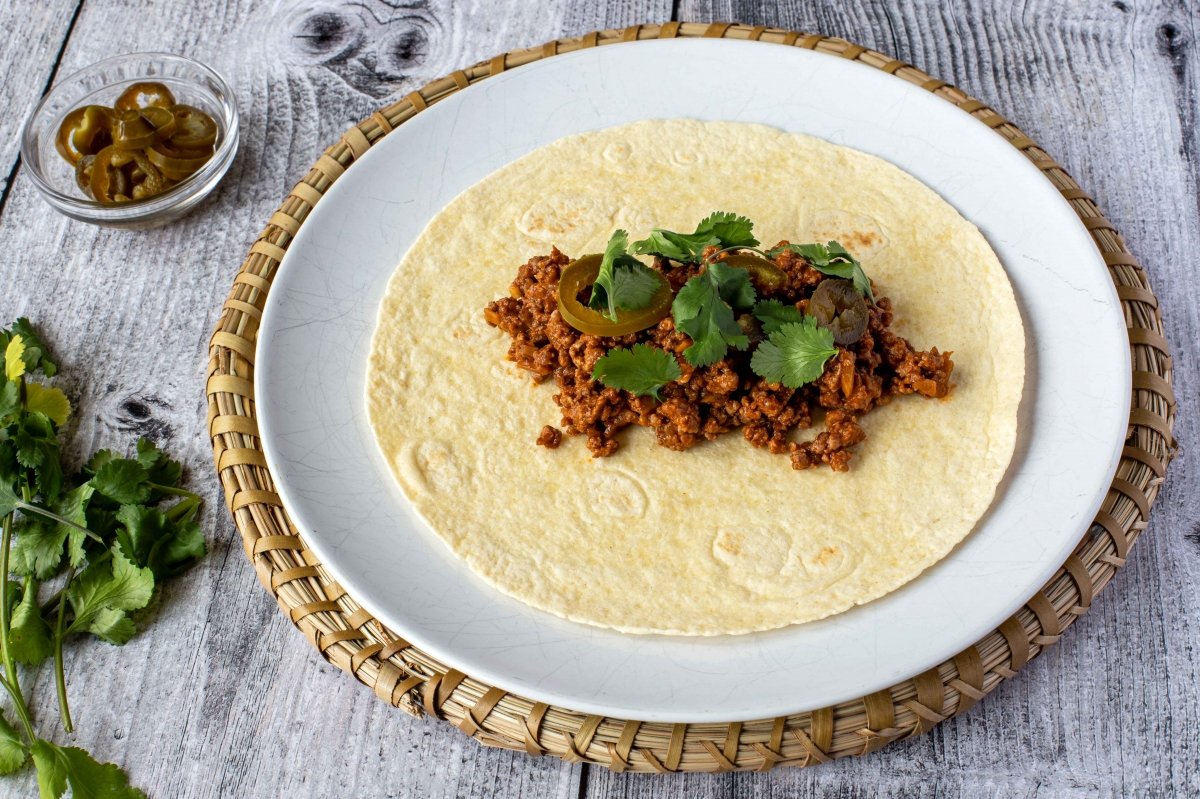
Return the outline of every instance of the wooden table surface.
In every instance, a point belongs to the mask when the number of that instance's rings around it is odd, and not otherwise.
[[[1200,795],[1200,588],[1200,483],[1196,463],[1200,280],[1195,273],[1200,244],[1200,63],[1194,3],[1133,0],[992,2],[790,2],[545,1],[225,0],[17,0],[0,6],[0,101],[0,249],[4,321],[27,314],[45,331],[65,373],[60,382],[80,411],[68,434],[74,454],[148,435],[185,460],[190,484],[207,499],[204,523],[212,554],[169,587],[153,627],[121,649],[92,641],[73,644],[66,660],[78,743],[125,769],[153,797],[392,797],[1143,796]],[[901,58],[960,86],[998,108],[1049,151],[1091,192],[1149,271],[1174,350],[1180,454],[1129,564],[1065,638],[967,714],[871,755],[809,769],[720,775],[630,776],[482,747],[446,724],[409,718],[321,659],[279,612],[255,578],[219,496],[205,424],[204,374],[208,336],[244,253],[290,186],[346,127],[430,79],[506,50],[595,29],[669,20],[739,20],[842,36]],[[56,80],[105,56],[147,50],[179,52],[210,64],[232,81],[243,121],[241,152],[213,200],[179,223],[149,232],[118,232],[67,220],[43,203],[18,157],[19,127],[40,94]],[[26,678],[42,733],[64,743],[54,712],[52,672],[48,668]],[[32,770],[0,784],[2,795],[36,795]]]

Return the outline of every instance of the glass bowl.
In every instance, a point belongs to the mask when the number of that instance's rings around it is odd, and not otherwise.
[[[152,228],[183,216],[210,194],[226,173],[237,151],[239,132],[238,114],[231,87],[216,71],[190,58],[164,53],[135,53],[108,58],[86,67],[57,83],[41,100],[24,126],[21,139],[21,158],[37,188],[50,205],[71,218],[100,225],[131,228]],[[217,122],[218,132],[214,155],[197,172],[159,195],[121,203],[101,203],[88,198],[75,183],[74,168],[59,155],[55,147],[56,132],[68,112],[87,103],[111,106],[126,86],[143,81],[156,81],[166,84],[179,102],[203,109]]]

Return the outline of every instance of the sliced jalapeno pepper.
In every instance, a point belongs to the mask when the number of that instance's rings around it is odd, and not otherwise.
[[[130,194],[131,198],[135,200],[144,199],[162,193],[167,187],[168,182],[161,171],[152,163],[142,151],[132,153],[135,165],[135,170],[139,175],[132,187]]]
[[[181,180],[191,175],[206,163],[212,156],[213,152],[212,148],[195,150],[175,147],[173,139],[168,141],[160,142],[147,149],[145,153],[152,164],[168,177],[175,180]]]
[[[114,106],[118,112],[153,107],[169,108],[177,103],[174,96],[168,87],[158,82],[138,82],[127,87],[115,101]]]
[[[833,333],[835,343],[844,346],[857,342],[866,330],[868,322],[868,311],[865,301],[850,280],[831,278],[820,281],[810,300],[808,306],[808,313],[815,317],[818,323],[827,328]]]
[[[84,156],[97,154],[103,148],[112,142],[111,131],[114,117],[110,108],[97,105],[87,105],[73,110],[67,114],[60,126],[55,142],[59,154],[72,165],[78,164]]]
[[[180,149],[199,149],[210,148],[215,144],[218,130],[216,122],[209,114],[200,109],[188,105],[178,104],[170,108],[176,119],[177,129],[170,139],[171,146]]]
[[[122,169],[125,164],[133,162],[130,154],[109,145],[96,155],[92,164],[89,184],[92,196],[96,201],[107,203],[122,201],[121,197],[128,200],[131,188],[128,176]]]
[[[95,155],[85,155],[75,166],[75,179],[78,186],[89,198],[92,197],[90,184],[93,165],[96,159]]]
[[[747,253],[732,253],[719,260],[729,266],[746,269],[759,287],[769,290],[777,290],[784,287],[787,281],[787,274],[776,265],[767,259]]]
[[[619,311],[616,320],[611,320],[598,311],[588,308],[578,300],[578,295],[584,288],[593,284],[598,276],[603,257],[600,253],[583,256],[567,265],[561,273],[559,281],[558,306],[561,317],[570,325],[583,333],[600,336],[618,336],[636,332],[652,326],[666,316],[670,312],[673,296],[668,280],[658,275],[661,285],[646,308],[630,311]]]
[[[120,112],[113,123],[112,130],[112,138],[114,146],[126,150],[140,150],[165,140],[175,133],[177,123],[174,115],[169,109],[153,106],[147,108]]]

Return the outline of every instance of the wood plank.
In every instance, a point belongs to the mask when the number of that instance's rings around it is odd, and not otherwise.
[[[191,483],[204,488],[211,556],[169,587],[152,629],[121,649],[91,642],[71,647],[67,671],[79,731],[72,741],[124,766],[151,796],[577,796],[580,768],[481,748],[448,726],[395,712],[310,650],[254,579],[218,497],[203,422],[202,374],[208,334],[242,254],[290,185],[346,126],[428,79],[502,51],[596,28],[667,19],[667,2],[495,4],[471,0],[395,8],[381,1],[160,4],[87,0],[65,54],[60,75],[107,55],[146,49],[177,50],[210,63],[234,81],[245,125],[243,150],[215,199],[175,226],[142,234],[101,230],[54,216],[20,176],[0,217],[0,245],[8,256],[0,281],[8,315],[27,314],[43,325],[64,362],[64,388],[80,408],[73,451],[128,444],[138,434],[150,434],[187,462]],[[1200,482],[1191,452],[1200,444],[1196,342],[1200,340],[1200,284],[1190,268],[1200,247],[1197,176],[1200,68],[1195,53],[1194,7],[1124,1],[1082,5],[1049,2],[892,5],[883,1],[789,3],[682,3],[683,19],[739,19],[842,35],[896,54],[991,101],[1047,148],[1094,194],[1150,270],[1174,347],[1183,457],[1176,461],[1151,527],[1118,580],[1061,643],[971,712],[916,740],[816,769],[756,775],[625,777],[590,768],[583,787],[590,796],[1200,795],[1200,688],[1194,630],[1200,598],[1193,576],[1200,567]],[[27,59],[0,54],[16,104],[33,102],[45,82],[21,71],[52,63],[58,42],[36,32],[66,25],[60,8],[26,8],[0,13],[17,19],[10,41],[35,41]],[[57,737],[49,670],[28,682],[44,733]],[[29,772],[3,786],[16,796],[35,791]]]
[[[18,3],[0,4],[0,41],[8,43],[0,52],[0,72],[5,78],[0,84],[0,107],[6,110],[0,117],[0,206],[7,191],[18,157],[21,131],[26,121],[55,71],[57,59],[80,0],[49,0],[38,5],[35,13],[30,13],[31,9]],[[59,71],[59,75],[69,74]]]

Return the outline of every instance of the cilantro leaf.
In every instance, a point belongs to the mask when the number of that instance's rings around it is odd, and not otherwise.
[[[755,247],[760,243],[752,234],[753,223],[746,217],[738,215],[732,212],[714,212],[699,223],[697,233],[708,232],[717,238],[721,247]]]
[[[153,573],[149,568],[135,566],[118,543],[113,546],[111,562],[97,562],[90,565],[68,586],[66,595],[74,614],[74,619],[66,632],[92,632],[113,643],[124,643],[132,633],[132,625],[121,626],[124,612],[145,607],[150,601],[155,583]]]
[[[59,388],[46,386],[35,382],[27,382],[26,387],[26,407],[28,411],[43,413],[58,426],[65,424],[70,414],[71,408],[69,400]]]
[[[652,254],[682,262],[693,262],[699,260],[698,250],[692,240],[686,234],[680,234],[654,227],[646,239],[635,241],[631,246],[633,252],[640,254]],[[705,238],[699,248],[700,252],[710,241]]]
[[[22,417],[13,437],[16,450],[17,461],[23,466],[34,470],[39,491],[45,501],[52,502],[57,499],[63,484],[63,475],[58,453],[59,449],[57,438],[52,422],[43,412],[27,412]]]
[[[119,504],[138,504],[146,502],[150,497],[149,475],[146,469],[138,461],[124,458],[109,458],[99,467],[89,482],[97,493]]]
[[[9,629],[9,651],[14,659],[28,665],[36,665],[52,655],[54,650],[50,628],[42,617],[40,608],[37,601],[37,582],[27,578],[21,601],[12,612]]]
[[[16,497],[12,487],[19,482],[21,474],[21,467],[17,459],[15,443],[10,439],[3,439],[3,431],[0,432],[0,454],[0,492],[4,492],[2,496],[9,496]],[[3,507],[4,500],[0,497],[0,507]],[[0,511],[0,515],[5,515],[4,511]]]
[[[39,579],[47,579],[58,573],[62,568],[64,550],[67,535],[62,526],[40,518],[25,518],[17,529],[17,535],[12,545],[10,567],[15,574],[23,576],[33,576]]]
[[[819,326],[812,317],[805,316],[801,322],[785,324],[769,336],[768,340],[760,343],[751,359],[751,370],[771,383],[781,383],[787,387],[795,389],[818,378],[823,372],[825,363],[838,352],[833,342],[833,334],[827,329]]]
[[[10,481],[0,481],[0,516],[6,516],[14,511],[21,502],[21,498],[15,493]]]
[[[627,232],[619,228],[611,236],[605,248],[597,277],[593,283],[589,306],[594,309],[607,308],[603,313],[610,319],[616,319],[616,306],[610,295],[609,291],[612,285],[614,264],[617,258],[625,254],[628,243]]]
[[[170,458],[150,440],[140,436],[136,445],[136,460],[147,471],[150,482],[164,486],[175,487],[179,484],[182,474],[182,467],[180,463]]]
[[[95,452],[81,470],[83,475],[90,478],[96,474],[100,468],[110,461],[121,458],[121,454],[109,449],[100,449]]]
[[[38,771],[38,784],[41,799],[60,799],[69,785],[73,799],[146,799],[145,793],[129,785],[128,776],[116,764],[99,762],[84,750],[77,747],[61,747],[39,738],[30,746],[30,753]]]
[[[762,323],[763,331],[768,336],[776,331],[785,324],[802,322],[803,314],[793,305],[787,305],[777,300],[772,299],[759,302],[754,306],[753,314]]]
[[[108,643],[119,646],[124,645],[136,634],[136,627],[125,611],[110,607],[103,607],[96,612],[89,625],[87,630]]]
[[[789,244],[771,249],[766,253],[767,257],[772,258],[785,251],[790,251],[800,255],[810,262],[813,267],[825,274],[839,278],[852,280],[855,287],[863,296],[874,302],[874,297],[870,281],[858,260],[837,241],[829,241],[826,246],[818,243],[806,244]]]
[[[686,360],[694,366],[706,366],[726,356],[729,346],[745,350],[749,340],[735,320],[734,309],[746,309],[754,304],[755,293],[746,270],[726,266],[718,261],[709,264],[705,272],[690,279],[677,294],[672,305],[672,311],[677,327],[693,339],[694,343],[683,352]]]
[[[11,419],[21,408],[20,391],[18,382],[5,380],[2,386],[0,386],[0,422],[6,422],[11,423]]]
[[[610,388],[625,389],[637,396],[651,395],[660,400],[659,390],[667,383],[680,377],[681,371],[677,360],[664,350],[643,344],[636,344],[631,349],[614,348],[596,362],[593,372],[593,378]]]
[[[25,763],[28,756],[23,742],[16,728],[11,725],[0,712],[0,774],[10,774],[20,769]]]
[[[748,270],[730,266],[720,261],[716,261],[708,265],[706,273],[715,283],[721,298],[735,310],[748,310],[753,307],[756,299],[756,292],[749,278],[750,274]]]
[[[116,516],[124,527],[116,535],[121,548],[136,565],[149,568],[157,579],[176,575],[184,571],[206,552],[204,537],[199,525],[189,518],[174,521],[158,509],[135,505],[122,505]]]
[[[16,381],[26,372],[26,365],[24,359],[25,346],[23,338],[18,334],[10,338],[5,348],[4,357],[6,378],[10,381]]]
[[[693,233],[685,234],[654,227],[646,239],[636,241],[629,247],[632,252],[640,254],[653,254],[684,263],[694,263],[700,260],[705,247],[713,245],[723,248],[738,247],[756,247],[759,242],[752,234],[753,223],[747,218],[731,212],[714,212],[700,222]]]
[[[22,526],[13,546],[12,569],[18,574],[44,580],[61,570],[65,543],[67,547],[70,565],[79,566],[85,557],[83,546],[87,535],[78,528],[42,518],[28,519]],[[87,526],[87,508],[94,489],[88,484],[83,484],[61,495],[50,507],[53,512],[77,525]]]
[[[656,272],[635,259],[628,257],[620,259],[614,268],[612,283],[607,292],[610,303],[620,310],[637,310],[647,307],[664,282]]]
[[[653,271],[627,253],[628,239],[626,231],[617,229],[610,238],[605,250],[598,275],[593,284],[589,307],[600,310],[610,320],[617,320],[617,310],[636,310],[647,307],[662,284],[661,278]]]
[[[33,372],[40,369],[46,377],[53,377],[57,372],[57,365],[50,358],[49,350],[34,330],[29,320],[22,316],[12,324],[9,330],[0,331],[0,346],[6,347],[13,338],[20,337],[24,346],[24,353],[22,357],[26,368],[26,372]]]

